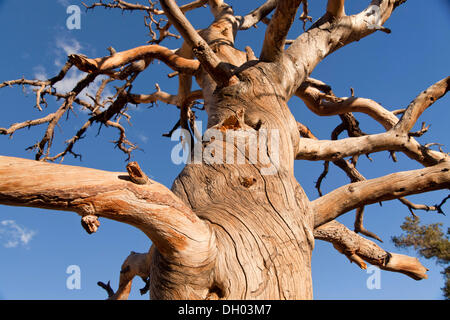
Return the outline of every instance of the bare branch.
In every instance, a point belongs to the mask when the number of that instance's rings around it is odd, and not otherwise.
[[[299,19],[302,21],[303,21],[303,30],[306,31],[306,23],[309,22],[307,21],[312,22],[312,17],[308,15],[309,11],[308,6],[308,0],[303,0],[302,3],[303,7],[303,11]],[[291,44],[293,42],[292,40]]]
[[[203,263],[214,252],[212,235],[208,225],[201,220],[180,200],[169,190],[162,185],[149,179],[147,184],[141,185],[131,182],[128,173],[117,173],[64,165],[53,164],[9,157],[0,156],[0,204],[35,207],[76,212],[82,216],[93,215],[114,220],[132,225],[143,231],[152,241],[163,255],[185,260],[189,263]]]
[[[151,6],[147,6],[139,4],[134,4],[121,0],[111,0],[112,3],[105,3],[101,2],[95,3],[89,6],[84,3],[82,4],[88,9],[92,9],[96,7],[115,8],[119,8],[119,9],[132,11],[134,10],[149,11],[154,14],[159,15],[163,15],[164,11],[156,9],[153,3]],[[182,12],[186,12],[204,6],[209,0],[196,0],[181,6],[180,9]]]
[[[385,133],[369,135],[360,137],[351,137],[336,141],[330,140],[317,140],[304,138],[300,140],[296,160],[311,160],[316,161],[320,160],[335,161],[347,157],[357,155],[374,153],[375,152],[390,150],[407,152],[408,150],[405,145],[403,139],[399,139],[393,132],[385,132]]]
[[[0,83],[0,89],[7,86],[11,87],[14,85],[21,85],[22,87],[26,85],[34,86],[39,88],[34,90],[36,94],[36,106],[40,112],[41,110],[42,112],[41,103],[47,104],[43,98],[43,92],[47,91],[46,87],[48,86],[51,87],[59,81],[63,79],[66,74],[72,66],[72,62],[68,61],[66,63],[60,71],[59,74],[52,78],[47,80],[30,80],[22,78],[22,79],[7,81]]]
[[[306,85],[302,85],[296,92],[297,96],[302,99],[306,106],[314,113],[321,116],[328,116],[342,114],[350,112],[359,112],[367,114],[382,125],[387,130],[391,129],[398,121],[398,118],[391,112],[387,110],[373,100],[355,97],[345,98],[331,98],[330,94],[320,92],[324,90],[312,87],[307,81]]]
[[[112,74],[112,69],[114,69],[135,61],[144,60],[145,64],[145,67],[148,66],[152,59],[158,59],[164,62],[172,69],[180,72],[192,74],[198,71],[200,65],[198,61],[190,59],[186,59],[179,56],[171,50],[158,45],[149,45],[145,46],[142,46],[121,52],[118,52],[113,55],[94,59],[91,59],[79,54],[73,54],[69,56],[69,60],[80,70],[88,73],[94,72]]]
[[[356,209],[355,221],[354,226],[354,230],[356,233],[360,233],[367,236],[375,239],[381,242],[383,242],[380,237],[379,237],[374,233],[366,229],[363,224],[364,208],[365,207],[361,207]]]
[[[144,18],[144,24],[149,30],[150,36],[153,38],[147,42],[153,44],[159,44],[168,36],[176,38],[180,38],[179,35],[172,34],[169,30],[171,26],[171,22],[166,22],[167,20],[163,18],[157,20],[154,16],[165,15],[164,11],[155,8],[156,2],[149,1],[149,6],[138,4],[134,4],[121,0],[112,0],[107,3],[101,1],[88,6],[84,2],[83,4],[86,8],[86,10],[93,9],[96,7],[115,8],[125,11],[142,11],[147,14]],[[203,6],[209,1],[206,0],[197,0],[179,7],[183,13]],[[153,29],[154,26],[159,33],[159,37]]]
[[[450,76],[449,76],[436,83],[417,96],[409,105],[398,123],[394,128],[395,131],[404,133],[408,133],[413,127],[422,113],[437,100],[444,96],[448,92],[450,88]]]
[[[102,1],[94,3],[88,6],[83,1],[82,3],[85,7],[87,10],[92,9],[96,7],[115,8],[117,8],[125,11],[126,10],[132,11],[135,10],[144,11],[148,11],[155,12],[154,5],[148,6],[140,4],[134,4],[121,0],[114,0],[109,3],[103,3]]]
[[[230,84],[230,81],[237,81],[236,77],[232,79],[232,74],[228,66],[222,63],[221,61],[207,43],[197,32],[184,15],[174,0],[161,0],[160,3],[170,21],[180,33],[188,45],[191,46],[194,54],[199,60],[203,67],[219,86],[226,86]]]
[[[426,166],[434,165],[447,158],[446,154],[434,151],[419,144],[404,127],[400,122],[408,122],[408,127],[412,125],[410,121],[417,121],[417,117],[434,102],[445,94],[448,89],[448,77],[433,85],[423,93],[418,96],[408,108],[416,110],[408,113],[416,120],[404,115],[399,122],[396,116],[371,100],[352,97],[345,99],[337,98],[333,95],[320,92],[320,90],[309,85],[300,87],[297,93],[302,98],[309,109],[320,115],[341,114],[351,111],[358,111],[366,113],[383,125],[388,131],[384,133],[334,141],[301,139],[296,159],[321,160],[327,160],[334,161],[345,157],[371,153],[385,150],[394,151],[401,151],[411,158]]]
[[[181,100],[179,95],[173,95],[166,92],[160,90],[159,86],[157,86],[157,90],[152,94],[148,95],[140,94],[129,94],[129,101],[135,104],[150,103],[154,103],[158,101],[165,102],[163,103],[181,106]],[[201,90],[196,90],[189,93],[184,100],[189,102],[189,103],[199,99],[203,99],[203,94]]]
[[[315,227],[334,219],[344,213],[365,205],[398,198],[413,194],[422,193],[435,190],[450,188],[450,162],[447,161],[440,164],[430,167],[418,170],[400,172],[377,178],[360,182],[356,182],[339,188],[311,202],[315,209]]]
[[[120,273],[119,286],[118,290],[114,292],[110,285],[110,281],[106,284],[99,282],[98,285],[107,291],[108,295],[108,300],[127,300],[129,295],[134,277],[139,276],[146,284],[146,288],[148,285],[148,280],[150,273],[150,267],[151,263],[150,258],[150,253],[137,253],[132,251],[123,263],[121,269]]]
[[[351,231],[337,221],[331,221],[319,227],[314,230],[314,238],[332,243],[337,250],[347,256],[351,262],[354,262],[363,269],[367,268],[365,261],[371,264],[375,265],[384,270],[402,273],[416,280],[427,279],[426,268],[420,263],[418,259],[399,254],[387,252],[371,241],[362,237]]]
[[[276,6],[277,0],[267,0],[264,4],[252,11],[248,14],[242,17],[236,17],[239,23],[239,29],[242,30],[246,30],[254,26],[274,10]]]
[[[381,27],[391,15],[393,11],[399,4],[404,2],[404,0],[373,0],[367,9],[358,14],[350,16],[344,16],[344,0],[329,0],[328,7],[331,12],[327,13],[315,23],[309,30],[298,37],[286,50],[286,55],[291,58],[293,71],[286,75],[291,78],[287,79],[286,88],[291,88],[300,85],[311,73],[317,65],[328,55],[342,47],[352,42],[357,41],[381,29],[374,23],[378,21],[378,17],[374,14],[380,13],[379,20]],[[372,6],[376,6],[379,10],[374,11]],[[295,94],[295,87],[294,91],[289,93],[289,96]],[[295,77],[291,76],[295,72]],[[336,13],[336,17],[332,15]]]
[[[277,7],[266,31],[261,53],[260,58],[262,61],[273,62],[280,58],[284,51],[285,41],[290,28],[294,21],[297,10],[303,0],[284,0],[277,2]]]
[[[299,122],[297,122],[297,126],[299,131],[300,136],[307,138],[313,139],[317,140],[317,139],[308,127],[304,125]]]

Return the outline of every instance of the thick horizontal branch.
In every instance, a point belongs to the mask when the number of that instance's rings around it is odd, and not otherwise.
[[[370,99],[355,97],[333,99],[329,99],[330,96],[318,89],[311,86],[304,87],[302,86],[296,91],[296,95],[303,100],[308,109],[318,115],[323,116],[339,115],[350,112],[358,112],[367,114],[382,125],[387,130],[391,129],[398,122],[398,118],[391,112],[386,109],[376,102]]]
[[[349,184],[341,187],[317,199],[312,202],[315,212],[315,227],[319,226],[329,221],[333,220],[344,213],[362,206],[388,200],[397,199],[408,195],[422,193],[435,190],[450,188],[450,162],[447,161],[440,164],[430,167],[418,170],[407,171],[395,173],[378,178]]]
[[[296,160],[311,160],[316,161],[320,160],[333,161],[351,156],[371,153],[388,150],[395,151],[407,151],[403,138],[390,131],[385,133],[369,135],[358,137],[352,137],[339,140],[319,140],[304,138],[300,140]]]
[[[350,261],[354,262],[363,269],[367,267],[365,261],[384,270],[403,273],[416,280],[427,279],[427,269],[420,263],[418,259],[404,255],[394,253],[390,253],[384,250],[373,242],[360,236],[335,220],[322,225],[314,230],[314,238],[329,242],[340,252],[346,255]]]
[[[178,257],[195,265],[203,263],[210,258],[213,243],[210,229],[206,223],[201,220],[180,200],[168,189],[162,185],[149,179],[148,184],[134,184],[127,173],[109,172],[79,167],[46,163],[24,159],[0,156],[0,204],[43,208],[76,212],[82,216],[103,217],[132,225],[143,231],[166,257]]]
[[[108,56],[99,58],[91,59],[79,54],[73,54],[69,56],[69,60],[80,70],[86,72],[95,72],[106,73],[111,70],[120,67],[129,63],[143,59],[146,65],[150,63],[152,59],[159,59],[175,71],[191,74],[193,74],[198,71],[200,65],[199,61],[185,58],[179,56],[170,49],[157,45],[145,45],[121,52],[116,52],[115,54]]]

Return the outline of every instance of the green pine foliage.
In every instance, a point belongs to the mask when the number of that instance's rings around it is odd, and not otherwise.
[[[401,228],[405,233],[398,237],[393,237],[392,239],[396,247],[403,248],[413,247],[421,256],[427,259],[436,258],[436,263],[445,266],[449,264],[450,256],[450,243],[449,239],[450,231],[449,227],[446,235],[441,229],[443,225],[442,223],[438,223],[426,225],[420,224],[420,219],[417,217],[407,217],[401,227]],[[450,299],[450,266],[447,266],[442,273],[445,275],[445,287],[442,288],[444,296],[448,299]]]

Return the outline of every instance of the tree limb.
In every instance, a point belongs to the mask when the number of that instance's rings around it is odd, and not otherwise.
[[[219,86],[226,86],[230,84],[230,81],[238,80],[234,76],[232,80],[232,74],[228,66],[221,61],[207,43],[197,32],[182,12],[174,0],[160,0],[161,5],[170,21],[180,33],[187,44],[191,47],[194,54],[198,59],[203,67]]]
[[[252,11],[248,14],[244,16],[240,17],[236,17],[239,22],[239,29],[242,30],[246,30],[254,26],[274,10],[276,6],[277,0],[267,0],[264,4]]]
[[[356,97],[342,98],[331,98],[329,94],[321,92],[323,90],[320,90],[311,86],[302,86],[296,91],[296,96],[302,99],[309,110],[320,116],[326,116],[337,115],[352,112],[358,112],[366,114],[381,124],[387,130],[391,129],[398,121],[398,118],[391,112],[382,107],[380,104],[370,99]]]
[[[171,50],[158,45],[145,45],[121,52],[118,52],[113,55],[94,59],[91,59],[79,54],[73,54],[69,56],[69,60],[79,69],[82,71],[91,73],[92,72],[107,73],[114,69],[138,60],[144,59],[146,66],[155,58],[161,60],[174,70],[185,73],[192,74],[198,71],[200,65],[198,61],[190,59],[186,59],[179,56]]]
[[[287,79],[286,88],[294,90],[287,95],[290,96],[294,95],[296,89],[311,73],[317,65],[320,62],[328,55],[342,47],[352,42],[357,41],[381,29],[381,27],[391,15],[394,9],[405,0],[373,0],[368,8],[361,12],[355,15],[349,16],[344,16],[343,5],[344,1],[340,0],[329,0],[328,7],[331,12],[326,14],[315,23],[311,27],[308,31],[300,35],[286,50],[286,54],[290,58],[293,71],[286,75]],[[333,14],[340,16],[338,20]],[[375,6],[378,10],[374,10]]]
[[[128,173],[115,173],[79,167],[46,163],[17,158],[0,156],[0,204],[33,207],[77,212],[81,216],[94,216],[107,218],[132,225],[143,231],[152,241],[164,256],[179,259],[185,263],[200,264],[208,260],[213,252],[213,239],[211,231],[208,225],[197,217],[190,209],[169,190],[161,184],[151,180],[142,186],[131,182]]]
[[[333,162],[333,163],[345,172],[349,178],[351,182],[365,181],[366,179],[355,167],[355,166],[344,159],[340,159]],[[381,242],[383,242],[376,234],[366,229],[363,224],[364,207],[360,207],[356,209],[356,216],[354,226],[354,231],[375,239]],[[398,200],[408,207],[411,213],[414,215],[413,209],[417,210],[436,211],[442,211],[440,207],[444,203],[446,199],[439,205],[430,206],[421,204],[415,204],[403,197],[398,198]],[[324,170],[315,184],[320,196],[323,196],[320,186],[322,181],[328,172],[329,166],[329,161],[324,161]],[[300,123],[298,125],[300,136],[318,140],[309,130],[308,128]],[[334,141],[337,137],[337,132],[332,135]]]
[[[437,100],[444,96],[448,92],[450,88],[450,75],[431,86],[416,97],[409,105],[399,121],[394,128],[395,131],[404,133],[408,133],[413,127],[422,113]]]
[[[284,51],[285,41],[290,28],[294,21],[297,10],[303,0],[282,0],[277,2],[277,7],[266,31],[261,53],[260,58],[262,61],[273,62],[280,58]]]
[[[305,138],[300,139],[296,160],[311,160],[316,161],[320,160],[333,161],[347,157],[356,155],[367,154],[387,150],[408,152],[408,148],[405,144],[404,139],[390,131],[384,133],[369,135],[358,137],[352,137],[339,140],[317,140]]]
[[[450,188],[450,162],[446,161],[443,163],[423,169],[407,171],[390,174],[382,177],[354,183],[343,186],[311,202],[315,211],[315,225],[316,227],[334,219],[342,214],[365,205],[388,200],[396,199],[404,196],[436,190]]]
[[[347,256],[351,262],[354,262],[363,269],[367,268],[365,261],[384,270],[402,273],[416,280],[427,279],[428,277],[426,273],[427,269],[420,263],[418,259],[404,255],[387,252],[371,241],[362,237],[351,231],[343,225],[336,221],[332,221],[322,225],[314,230],[314,238],[332,243],[337,250]]]
[[[150,253],[137,253],[132,251],[123,263],[121,269],[120,273],[119,286],[117,291],[115,293],[112,289],[109,282],[106,284],[98,281],[98,285],[107,291],[108,295],[108,300],[127,300],[129,296],[131,290],[132,282],[135,276],[139,276],[144,281],[147,283],[149,278],[151,261],[150,263]],[[146,291],[141,289],[141,292]]]
[[[382,124],[388,131],[384,133],[344,139],[336,141],[305,139],[300,139],[296,159],[321,160],[327,160],[334,161],[349,156],[371,153],[386,150],[403,152],[409,157],[426,166],[434,165],[448,158],[445,153],[434,151],[421,145],[412,138],[412,134],[408,132],[413,126],[422,112],[438,99],[444,96],[449,89],[450,77],[447,77],[433,85],[422,93],[409,105],[401,119],[397,121],[395,115],[371,100],[356,98],[341,99],[329,94],[320,92],[317,88],[301,86],[297,91],[299,95],[310,109],[319,114],[342,114],[349,111],[358,111],[366,113]],[[324,98],[332,101],[324,102]]]
[[[161,101],[167,104],[171,104],[180,107],[182,103],[181,99],[180,99],[179,95],[173,95],[166,92],[160,90],[159,86],[157,86],[157,90],[153,93],[148,95],[140,94],[129,94],[129,101],[134,104],[147,103],[154,103],[158,101]],[[203,98],[203,94],[201,90],[196,90],[189,93],[183,100],[189,103],[195,100]]]

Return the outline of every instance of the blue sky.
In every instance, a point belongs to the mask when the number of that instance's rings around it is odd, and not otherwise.
[[[105,292],[96,285],[97,281],[111,281],[113,288],[117,288],[120,266],[130,251],[146,252],[151,243],[140,231],[130,226],[102,219],[99,232],[89,236],[80,226],[80,216],[72,213],[27,208],[0,206],[0,299],[105,299]],[[393,32],[389,35],[380,32],[342,49],[328,57],[317,67],[312,76],[331,84],[336,95],[347,96],[352,86],[357,96],[372,98],[391,110],[404,107],[422,90],[448,75],[450,68],[448,57],[450,50],[450,6],[447,0],[420,1],[410,0],[397,10],[386,24]],[[107,55],[107,47],[112,46],[119,51],[145,44],[149,38],[141,14],[99,9],[82,14],[80,31],[66,29],[67,5],[80,3],[74,0],[15,1],[0,0],[0,27],[2,31],[2,49],[0,53],[0,81],[21,78],[50,77],[56,74],[68,53],[79,52],[91,57]],[[313,261],[314,298],[319,299],[441,299],[442,274],[433,261],[420,259],[429,270],[429,279],[417,282],[401,274],[381,272],[381,289],[369,290],[365,283],[370,275],[351,263],[328,243],[317,241]],[[127,126],[129,139],[139,144],[140,149],[132,156],[150,177],[169,187],[183,167],[171,163],[170,154],[175,143],[160,135],[169,131],[177,120],[178,112],[174,107],[162,103],[150,109],[145,105],[130,108],[133,126]],[[116,131],[105,128],[98,137],[96,127],[89,130],[86,138],[76,146],[76,151],[83,154],[83,162],[68,156],[64,163],[114,171],[124,171],[126,157],[113,147],[111,140],[116,139]],[[400,225],[409,211],[397,201],[366,207],[365,226],[385,240],[382,246],[385,250],[413,255],[413,251],[398,251],[389,239],[401,233]],[[12,123],[42,116],[34,107],[33,93],[22,94],[21,88],[5,88],[0,91],[0,127],[7,127]],[[450,114],[448,97],[436,103],[420,119],[432,124],[430,131],[419,141],[449,144],[448,121]],[[396,171],[420,168],[400,154],[398,163],[392,163],[386,152],[372,155],[373,163],[361,156],[358,169],[369,179]],[[135,83],[133,91],[137,93],[152,93],[157,82],[164,91],[176,93],[177,80],[166,78],[170,70],[156,61]],[[1,155],[34,158],[25,148],[35,143],[43,133],[43,126],[16,133],[12,139],[0,137]],[[289,104],[296,118],[310,127],[319,138],[328,139],[331,131],[339,122],[339,117],[321,118],[310,113],[296,97]],[[322,169],[322,163],[299,161],[296,165],[296,177],[312,200],[318,196],[314,184]],[[64,141],[72,136],[86,119],[87,114],[80,111],[62,124],[54,143],[53,152],[61,150]],[[258,53],[264,36],[265,25],[241,33],[237,37],[237,47],[242,49],[248,44]],[[324,183],[325,192],[347,183],[347,178],[333,165]],[[66,289],[67,269],[71,265],[79,265],[81,270],[81,290]],[[187,14],[197,29],[207,26],[212,19],[207,8]],[[446,193],[436,192],[409,198],[414,201],[430,204],[439,203]],[[263,1],[235,1],[230,1],[237,13],[245,13]],[[448,228],[448,217],[419,211],[424,223],[443,222]],[[310,1],[310,14],[316,20],[324,11],[326,0]],[[365,116],[357,115],[365,132],[379,132],[383,129]],[[347,0],[347,13],[356,13],[363,9],[370,1]],[[58,89],[65,90],[81,76],[79,72],[71,72]],[[137,290],[144,284],[136,278],[130,298],[142,299]],[[338,220],[352,228],[355,213],[348,213]],[[291,39],[301,32],[301,24],[295,23],[290,34]],[[170,48],[180,47],[180,41],[170,40],[164,44]],[[49,99],[48,110],[54,111],[58,104]]]

